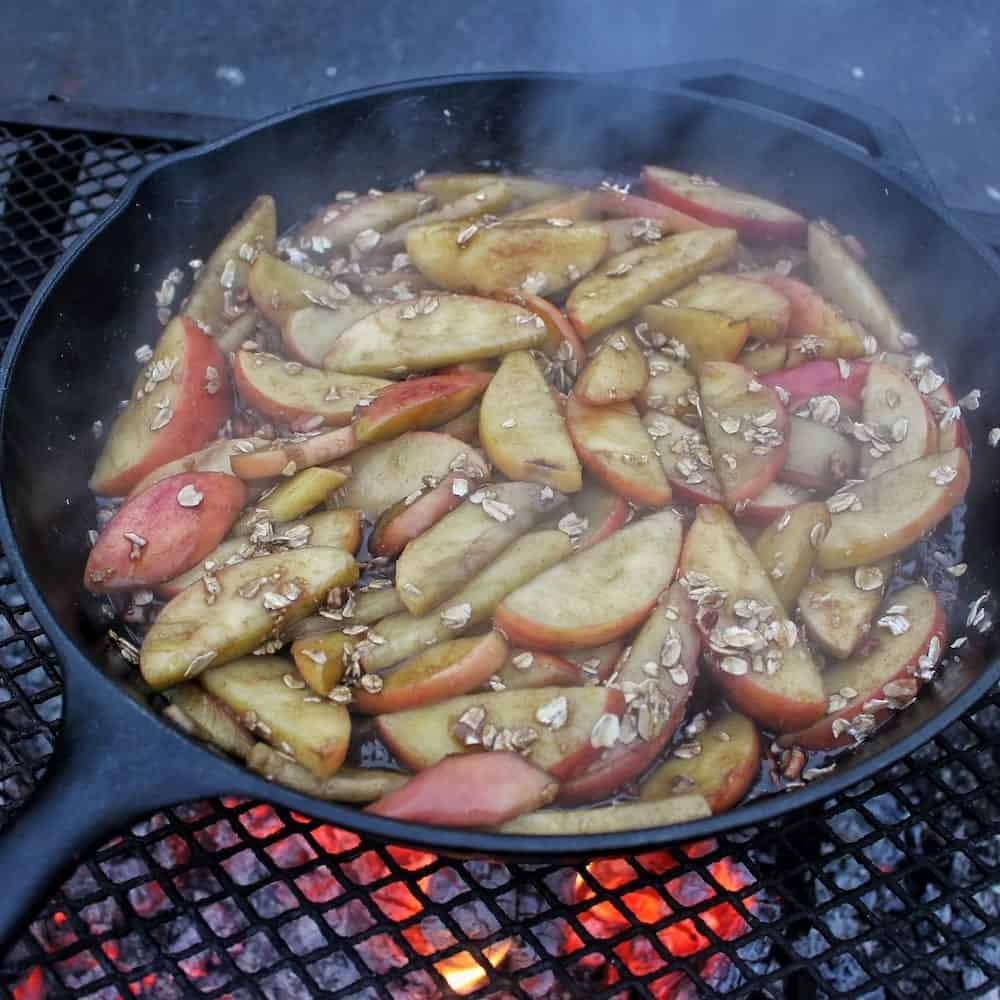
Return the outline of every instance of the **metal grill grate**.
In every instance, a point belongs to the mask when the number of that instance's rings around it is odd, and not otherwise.
[[[474,862],[454,863],[409,850],[372,847],[348,833],[272,807],[231,800],[194,803],[153,816],[110,842],[80,866],[0,966],[0,995],[19,997],[297,997],[420,998],[461,994],[496,997],[998,997],[1000,987],[1000,695],[993,695],[925,748],[872,781],[791,819],[692,847],[673,856],[663,852],[576,868]],[[60,253],[111,201],[132,171],[182,144],[61,129],[0,126],[0,337],[6,338],[31,291]],[[29,793],[44,768],[58,729],[61,701],[58,665],[3,561],[0,565],[0,827]]]

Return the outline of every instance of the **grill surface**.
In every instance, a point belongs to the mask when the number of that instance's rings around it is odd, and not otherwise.
[[[268,806],[232,800],[199,802],[155,815],[105,845],[78,868],[10,954],[0,959],[0,995],[96,997],[435,997],[479,983],[472,995],[495,997],[650,996],[817,997],[998,997],[1000,991],[1000,694],[995,693],[923,749],[879,777],[792,819],[718,839],[671,859],[662,852],[582,869],[475,862],[457,864],[412,851],[366,845],[353,835]],[[63,249],[91,223],[137,168],[185,143],[54,127],[49,109],[46,128],[0,123],[0,337],[4,341],[33,289]],[[58,663],[0,557],[0,827],[6,826],[43,772],[60,726],[61,688]],[[488,962],[514,940],[497,970]]]

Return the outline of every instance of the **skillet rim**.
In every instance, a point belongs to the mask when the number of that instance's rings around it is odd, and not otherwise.
[[[8,513],[6,493],[0,480],[0,540],[16,580],[60,657],[66,691],[60,742],[72,713],[72,685],[103,687],[112,714],[129,703],[157,728],[149,734],[162,742],[172,740],[198,752],[198,758],[219,768],[219,795],[234,794],[253,796],[386,843],[417,846],[448,855],[481,855],[522,860],[604,856],[692,841],[760,825],[833,798],[884,770],[922,746],[958,718],[1000,679],[1000,656],[983,664],[979,676],[941,709],[913,731],[877,753],[790,794],[773,793],[718,815],[679,824],[606,834],[544,836],[499,834],[392,820],[367,813],[356,807],[306,796],[269,781],[234,760],[216,754],[196,739],[184,734],[147,705],[133,699],[63,631],[27,571]],[[7,423],[8,386],[22,347],[40,310],[65,273],[85,254],[92,241],[128,209],[143,185],[157,172],[221,149],[274,126],[362,99],[421,93],[438,87],[490,83],[523,83],[596,86],[610,92],[651,91],[662,96],[677,95],[712,108],[763,120],[798,134],[860,164],[918,201],[941,225],[956,233],[1000,280],[1000,259],[911,173],[858,148],[853,143],[793,117],[734,98],[721,98],[673,85],[618,83],[606,75],[542,72],[501,72],[434,76],[357,89],[278,112],[221,137],[164,156],[137,171],[98,220],[71,245],[42,280],[18,320],[0,363],[0,444],[4,439]],[[31,809],[30,795],[21,808]],[[195,797],[208,795],[199,787]],[[137,812],[148,808],[137,802]]]

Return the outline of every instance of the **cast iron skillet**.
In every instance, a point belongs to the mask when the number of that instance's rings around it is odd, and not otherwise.
[[[743,67],[701,75],[680,68],[595,78],[532,74],[435,79],[362,91],[281,114],[202,147],[164,158],[132,181],[99,224],[71,249],[42,284],[17,326],[2,367],[2,543],[17,580],[63,663],[66,691],[62,733],[42,784],[0,841],[0,941],[6,939],[71,860],[127,822],[169,804],[223,793],[271,801],[379,840],[417,845],[445,853],[534,858],[599,856],[695,839],[763,821],[837,793],[910,752],[966,710],[1000,675],[992,639],[971,638],[964,662],[950,666],[919,700],[827,778],[796,792],[763,798],[720,816],[662,829],[583,837],[504,836],[401,823],[304,796],[271,783],[185,737],[104,670],[104,637],[85,611],[80,581],[94,506],[84,487],[97,450],[89,425],[109,401],[126,395],[134,372],[133,349],[156,336],[151,293],[169,268],[206,253],[257,192],[274,194],[285,226],[341,188],[391,187],[417,170],[467,169],[480,161],[527,169],[579,172],[581,164],[593,167],[593,177],[633,173],[646,161],[717,175],[859,233],[871,252],[870,265],[912,327],[949,365],[956,388],[992,387],[1000,313],[1000,263],[944,210],[920,179],[910,147],[894,122],[798,82]],[[967,530],[969,571],[955,595],[953,620],[963,625],[967,600],[1000,581],[994,562],[1000,526],[993,509],[997,457],[982,445],[987,427],[1000,423],[1000,405],[989,391],[971,426],[976,452],[967,512],[952,534],[958,543]]]

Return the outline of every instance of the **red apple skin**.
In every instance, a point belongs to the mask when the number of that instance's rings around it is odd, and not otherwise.
[[[404,687],[396,688],[386,687],[378,694],[369,693],[360,686],[355,689],[352,707],[364,714],[375,715],[400,711],[421,706],[473,691],[485,684],[490,677],[501,669],[508,655],[508,647],[500,633],[492,632],[486,635],[462,657],[433,673],[418,677]],[[396,669],[401,669],[410,661],[405,661]]]
[[[225,473],[195,472],[178,474],[164,479],[129,499],[105,527],[90,553],[85,570],[85,585],[94,592],[109,592],[156,585],[190,569],[214,549],[230,530],[246,500],[246,486],[239,480]],[[180,506],[177,492],[190,485],[204,496],[195,507]],[[138,560],[129,559],[134,545],[125,535],[126,531],[146,540]]]
[[[311,438],[300,444],[291,444],[247,454],[234,455],[231,460],[232,471],[242,479],[251,480],[281,476],[289,462],[295,463],[299,470],[317,465],[330,463],[353,452],[359,446],[353,424],[332,430]]]
[[[794,701],[761,689],[755,684],[753,675],[734,676],[719,669],[710,657],[705,657],[713,678],[726,699],[735,710],[748,715],[752,712],[751,718],[768,718],[768,728],[781,732],[800,730],[814,723],[826,708],[826,701],[810,702]]]
[[[587,353],[582,341],[566,315],[557,306],[540,296],[518,289],[512,289],[496,294],[497,298],[514,304],[533,312],[544,321],[551,335],[550,352],[554,354],[563,340],[569,345],[578,371],[582,370],[587,360]]]
[[[214,339],[202,332],[195,322],[182,316],[178,321],[184,325],[184,339],[183,354],[179,361],[181,374],[173,395],[172,406],[173,416],[169,423],[159,431],[149,433],[140,454],[127,466],[115,475],[105,478],[92,477],[89,486],[94,493],[104,496],[125,496],[150,472],[209,443],[230,415],[232,404],[231,390],[224,374],[227,368],[225,359]],[[210,393],[206,390],[207,368],[214,368],[221,376],[217,391]]]
[[[594,203],[597,209],[605,215],[617,218],[648,218],[657,222],[668,232],[682,232],[708,228],[708,223],[664,203],[632,194],[622,194],[612,191],[599,191],[594,196]]]
[[[790,494],[787,501],[770,500],[766,491],[761,497],[753,498],[739,516],[741,520],[760,526],[765,527],[778,517],[798,505],[812,498],[812,494],[804,491],[794,494]],[[779,489],[783,489],[787,485],[780,482],[771,485]],[[799,488],[787,483],[788,490],[796,490]]]
[[[371,444],[397,436],[405,431],[427,429],[448,421],[468,408],[482,394],[492,377],[489,373],[466,372],[443,375],[431,375],[404,381],[382,389],[370,406],[357,408],[355,412],[355,432],[360,443]]]
[[[490,752],[471,754],[456,754],[413,776],[408,782],[367,807],[365,812],[394,819],[457,828],[491,827],[526,812],[533,811],[551,802],[558,788],[551,775],[536,767],[514,752]]]
[[[614,503],[608,511],[606,516],[596,528],[590,527],[581,542],[581,548],[587,548],[605,539],[623,526],[627,520],[629,508],[627,500],[617,495]]]
[[[379,519],[369,541],[369,548],[374,555],[395,558],[409,542],[430,528],[446,514],[463,502],[464,497],[454,493],[453,484],[458,475],[452,474],[445,478],[441,483],[408,506],[400,504],[392,506]],[[470,492],[475,488],[470,484]]]
[[[868,378],[868,364],[857,361],[849,361],[850,371],[847,380],[841,377],[839,367],[835,361],[815,360],[800,366],[771,373],[759,377],[759,381],[773,388],[779,387],[789,393],[790,399],[787,405],[789,410],[815,396],[832,395],[838,398],[844,411],[855,417],[861,413],[861,396]]]
[[[652,198],[710,226],[736,229],[743,238],[752,241],[801,243],[805,238],[807,226],[806,220],[792,211],[772,203],[785,218],[762,218],[736,212],[724,210],[682,194],[671,185],[665,170],[654,166],[647,166],[642,169],[641,177],[644,188]],[[714,192],[716,197],[727,189],[720,187],[706,189]]]

